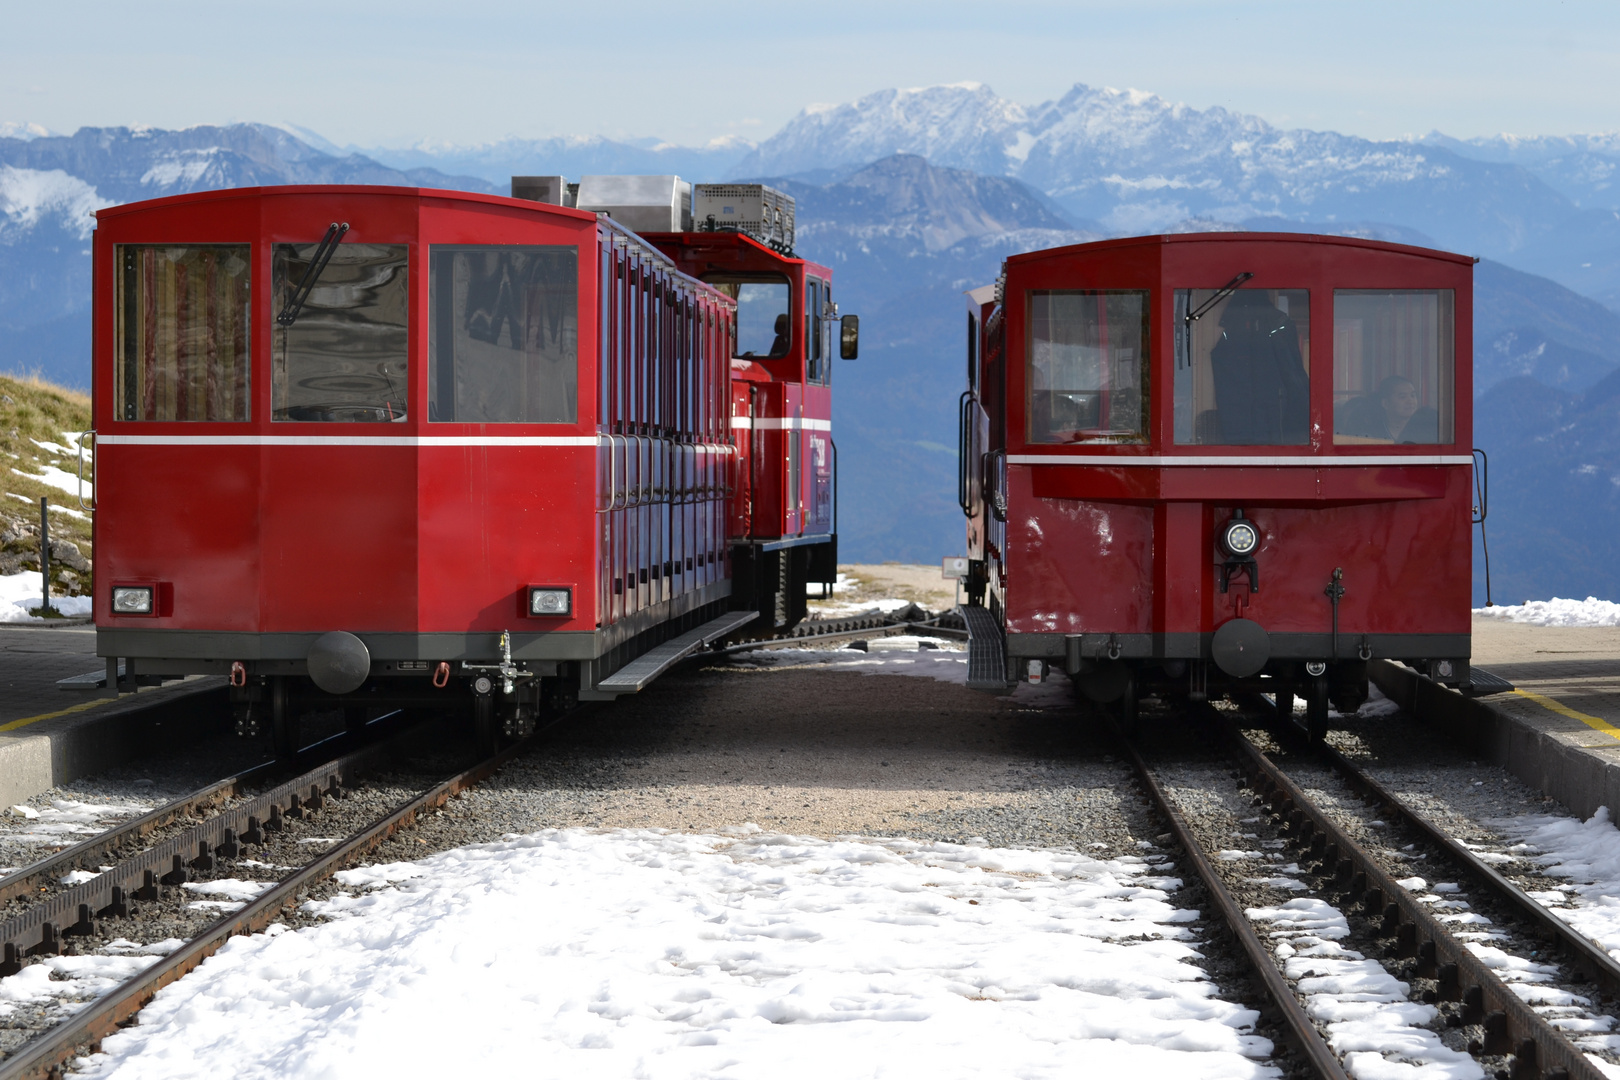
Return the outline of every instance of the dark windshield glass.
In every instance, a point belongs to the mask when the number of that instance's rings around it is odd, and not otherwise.
[[[710,278],[708,282],[738,302],[737,339],[734,355],[741,358],[760,359],[786,358],[791,348],[790,291],[787,281],[741,281]]]
[[[273,416],[274,420],[320,421],[403,421],[406,417],[407,365],[407,246],[341,243],[316,281],[293,324],[274,327]],[[272,310],[280,311],[304,275],[317,244],[275,244],[272,271]]]
[[[526,246],[447,247],[435,245],[430,255],[429,390],[429,421],[485,423],[571,423],[576,420],[578,348],[577,249],[571,246]]]
[[[1310,323],[1309,292],[1296,289],[1241,289],[1210,305],[1218,290],[1178,290],[1175,295],[1176,363],[1174,379],[1176,443],[1186,445],[1306,445],[1309,441],[1309,399]],[[1189,313],[1199,316],[1189,322]]]

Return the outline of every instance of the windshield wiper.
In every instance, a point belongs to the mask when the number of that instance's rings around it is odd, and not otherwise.
[[[1254,276],[1253,272],[1241,272],[1196,309],[1185,316],[1185,323],[1189,325],[1204,316],[1218,303],[1236,291],[1241,285]]]
[[[276,319],[277,324],[289,326],[297,320],[301,310],[316,282],[335,251],[338,244],[349,229],[348,222],[331,224],[320,242],[304,275]]]

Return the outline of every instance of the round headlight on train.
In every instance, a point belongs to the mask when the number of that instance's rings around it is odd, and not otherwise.
[[[1220,544],[1228,555],[1239,558],[1247,558],[1257,550],[1260,542],[1260,535],[1254,524],[1243,516],[1242,510],[1238,510],[1225,526],[1220,535]]]

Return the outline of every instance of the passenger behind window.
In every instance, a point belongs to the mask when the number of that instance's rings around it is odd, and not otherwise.
[[[767,358],[774,359],[786,357],[790,350],[790,320],[788,314],[784,313],[778,315],[775,320],[774,329],[775,336],[768,354]]]
[[[1336,434],[1367,438],[1394,443],[1429,444],[1438,442],[1439,416],[1437,409],[1420,404],[1419,392],[1413,381],[1401,376],[1389,376],[1382,380],[1375,394],[1351,399],[1339,407],[1336,416]]]
[[[1238,290],[1225,307],[1220,320],[1221,339],[1210,352],[1220,443],[1231,445],[1295,445],[1308,442],[1309,414],[1309,383],[1299,345],[1299,333],[1292,319],[1271,303],[1264,290]]]

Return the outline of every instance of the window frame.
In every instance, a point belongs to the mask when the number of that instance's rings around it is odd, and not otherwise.
[[[112,245],[113,290],[112,321],[113,383],[112,404],[113,420],[120,423],[147,424],[241,424],[254,422],[255,336],[257,330],[253,316],[255,304],[255,241],[208,240],[179,242],[165,241],[116,241]],[[135,390],[130,384],[131,368],[124,348],[128,342],[125,287],[127,280],[124,260],[126,251],[165,248],[229,248],[238,250],[245,264],[243,288],[245,298],[240,306],[241,324],[233,339],[241,342],[242,371],[240,377],[241,415],[225,419],[150,418],[126,415],[131,402],[127,396]]]
[[[1155,360],[1153,344],[1153,322],[1157,287],[1147,285],[1131,288],[1087,287],[1061,288],[1031,285],[1022,289],[1024,355],[1022,359],[1023,437],[1025,445],[1033,447],[1103,446],[1148,446],[1154,440],[1153,371]],[[1113,433],[1083,434],[1083,428],[1076,431],[1077,437],[1063,439],[1038,437],[1034,429],[1036,416],[1035,395],[1036,299],[1041,296],[1087,296],[1092,297],[1135,296],[1140,298],[1138,355],[1135,361],[1139,386],[1137,430],[1128,434]]]

